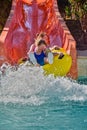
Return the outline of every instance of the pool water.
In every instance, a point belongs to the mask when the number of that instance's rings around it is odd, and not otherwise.
[[[76,81],[67,78],[61,77],[54,78],[52,75],[48,76],[44,76],[42,68],[36,67],[32,67],[22,66],[17,70],[19,71],[13,71],[8,68],[6,72],[6,75],[1,75],[0,80],[0,130],[87,130],[87,81],[87,77],[81,77]]]

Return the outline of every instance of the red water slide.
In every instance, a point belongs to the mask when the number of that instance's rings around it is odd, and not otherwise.
[[[58,9],[56,12],[54,5],[56,2],[55,0],[15,0],[16,3],[13,16],[10,23],[9,30],[4,41],[4,55],[8,61],[12,64],[13,64],[17,63],[19,59],[26,56],[31,44],[34,43],[34,39],[36,38],[36,34],[41,32],[42,31],[47,33],[49,37],[50,41],[50,46],[57,45],[64,48],[68,53],[72,56],[73,62],[71,69],[68,75],[69,75],[74,78],[78,77],[77,76],[77,69],[76,52],[75,41],[70,37],[72,37],[70,33],[67,36],[66,30],[64,30],[62,25],[62,21],[57,18],[60,16],[56,16],[58,12]]]

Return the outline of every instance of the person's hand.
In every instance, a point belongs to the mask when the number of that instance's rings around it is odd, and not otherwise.
[[[54,46],[55,51],[56,50],[57,50],[61,49],[57,46]]]
[[[35,64],[36,67],[40,67],[40,64],[36,63],[38,64]]]

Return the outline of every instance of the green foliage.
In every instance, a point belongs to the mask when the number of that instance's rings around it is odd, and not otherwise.
[[[67,17],[71,17],[71,11],[69,6],[66,6],[65,8],[65,12]]]
[[[68,0],[70,4],[70,6],[67,11],[67,6],[65,9],[66,15],[69,14],[70,11],[71,13],[71,17],[72,19],[74,15],[74,19],[81,19],[79,18],[83,17],[83,15],[87,14],[87,0]],[[67,12],[68,10],[68,13]]]
[[[65,9],[66,17],[67,15],[70,19],[79,20],[81,24],[81,26],[83,31],[87,31],[87,0],[69,0],[67,1],[71,4],[68,6],[67,5]]]

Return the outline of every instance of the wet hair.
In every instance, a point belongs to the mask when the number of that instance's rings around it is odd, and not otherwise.
[[[38,41],[37,45],[39,46],[43,44],[47,46],[47,45],[45,41],[46,40],[41,40],[39,41]]]
[[[38,45],[38,42],[43,39],[45,41],[46,45],[48,44],[48,43],[46,43],[46,41],[43,38],[46,36],[48,37],[48,41],[49,41],[49,38],[46,32],[41,32],[36,35],[35,44]],[[49,43],[50,43],[50,42]]]
[[[48,36],[47,35],[45,32],[41,32],[37,34],[36,37],[43,38],[44,36]]]

